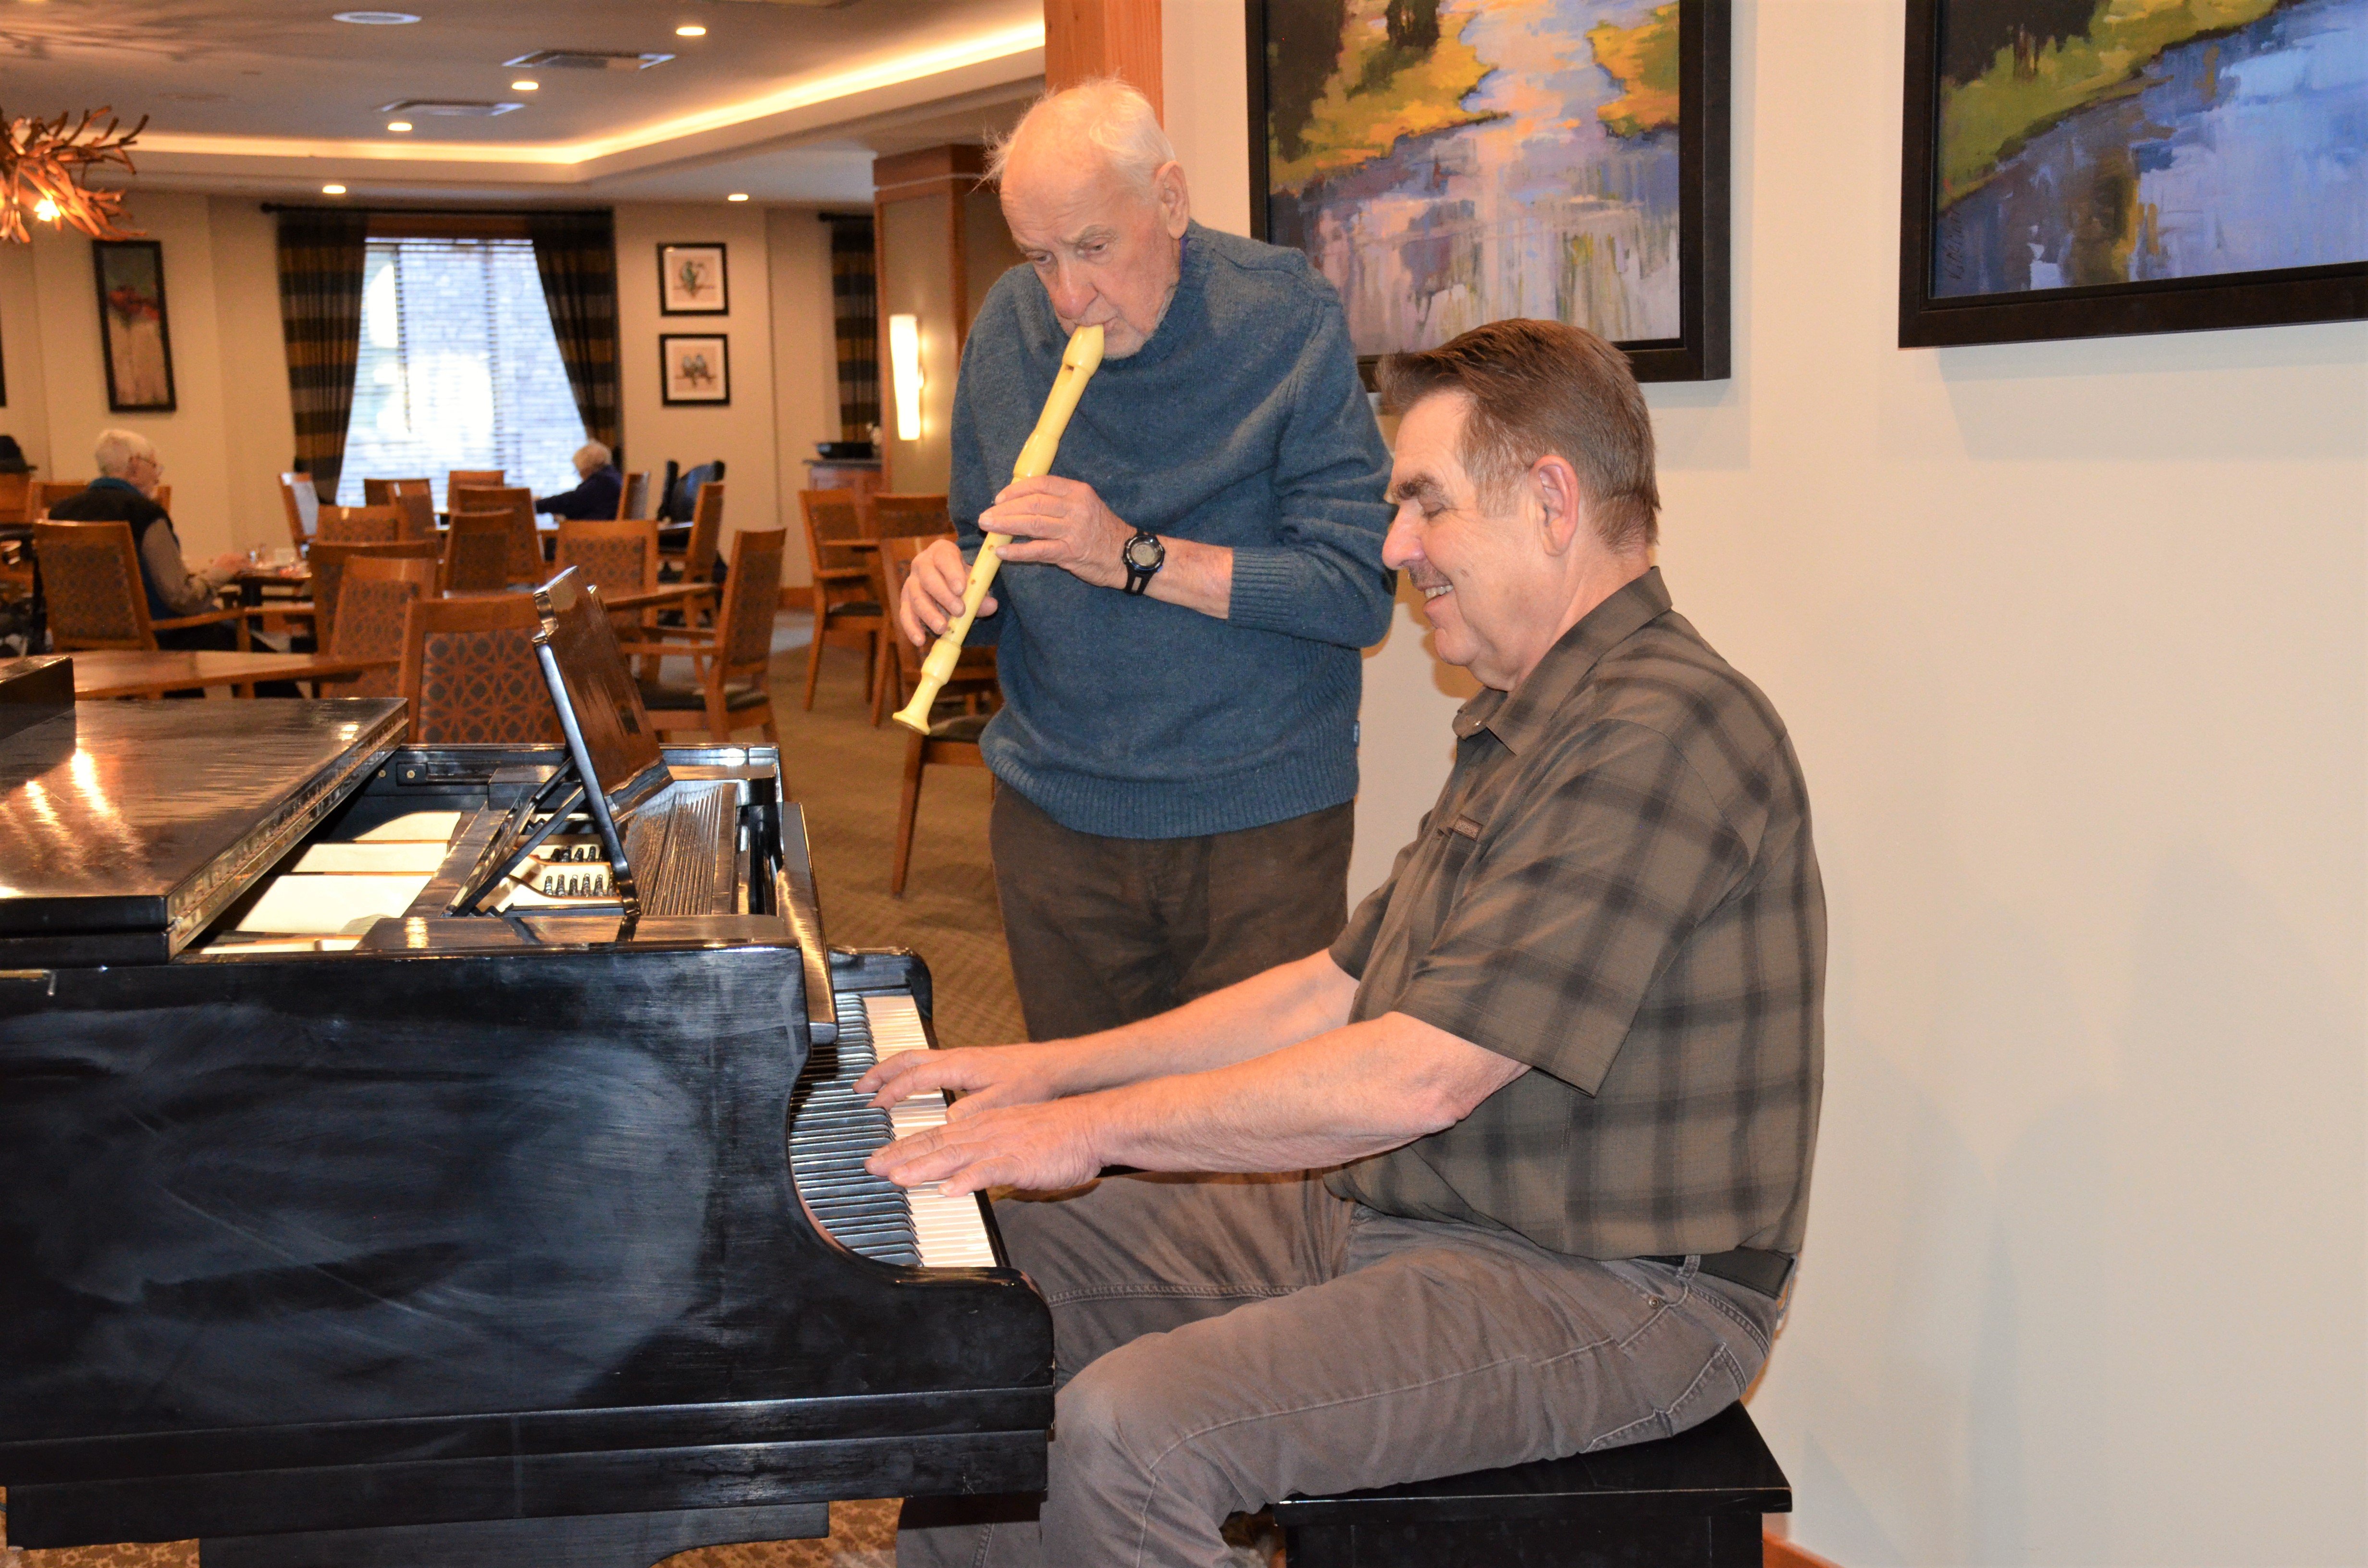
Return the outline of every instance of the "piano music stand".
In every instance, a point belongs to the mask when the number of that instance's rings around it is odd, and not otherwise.
[[[640,902],[620,824],[672,781],[595,585],[578,582],[577,568],[570,567],[534,591],[541,626],[531,637],[564,734],[568,761],[511,810],[447,914],[468,915],[581,807],[591,817],[609,862],[627,932],[640,915]]]

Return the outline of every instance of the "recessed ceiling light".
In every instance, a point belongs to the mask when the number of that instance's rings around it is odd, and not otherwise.
[[[347,187],[341,184],[328,184],[322,187],[322,195],[339,196],[346,194]]]
[[[412,122],[402,120],[390,121],[386,129],[391,132],[410,132],[413,129]]]
[[[528,79],[516,80],[510,84],[511,90],[525,92],[539,91],[539,82]]]
[[[745,202],[750,199],[748,193],[732,193],[727,196],[726,199],[731,202]]]
[[[389,10],[355,10],[333,14],[333,19],[340,22],[359,25],[404,25],[417,22],[421,19],[417,15]]]
[[[686,24],[676,28],[675,32],[677,37],[692,38],[704,37],[707,31],[706,27],[697,24]]]

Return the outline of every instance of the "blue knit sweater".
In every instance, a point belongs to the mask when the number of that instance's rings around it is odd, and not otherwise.
[[[1070,829],[1112,837],[1176,838],[1258,826],[1348,801],[1357,790],[1355,736],[1363,648],[1384,636],[1395,583],[1379,559],[1391,512],[1383,498],[1390,460],[1361,389],[1338,298],[1300,254],[1194,226],[1186,234],[1180,281],[1163,323],[1137,356],[1104,362],[1088,385],[1064,437],[1052,473],[1089,483],[1121,520],[1161,534],[1234,549],[1229,619],[1087,584],[1054,565],[1005,563],[994,589],[1001,609],[978,620],[972,641],[995,642],[1006,703],[983,735],[985,756],[996,777]],[[968,555],[981,539],[976,520],[1002,487],[1040,413],[1066,344],[1042,284],[1019,267],[996,283],[968,338],[955,397],[950,506]]]

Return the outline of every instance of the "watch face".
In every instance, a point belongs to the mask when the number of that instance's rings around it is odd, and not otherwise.
[[[1139,535],[1129,540],[1123,550],[1123,555],[1128,565],[1139,571],[1156,571],[1164,562],[1164,546],[1156,538]]]

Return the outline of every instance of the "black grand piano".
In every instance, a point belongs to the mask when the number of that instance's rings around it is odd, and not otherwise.
[[[209,1568],[636,1568],[689,1546],[825,1534],[829,1499],[1041,1491],[1053,1394],[1051,1320],[1040,1295],[1005,1263],[983,1202],[894,1190],[860,1169],[893,1123],[849,1091],[878,1051],[929,1048],[930,976],[910,952],[832,950],[824,944],[800,815],[771,748],[657,748],[595,597],[563,576],[544,590],[538,652],[569,738],[564,747],[407,746],[394,701],[72,703],[58,665],[0,667],[0,1462],[12,1546],[199,1539]],[[944,1114],[935,1096],[896,1108],[896,1130]]]

